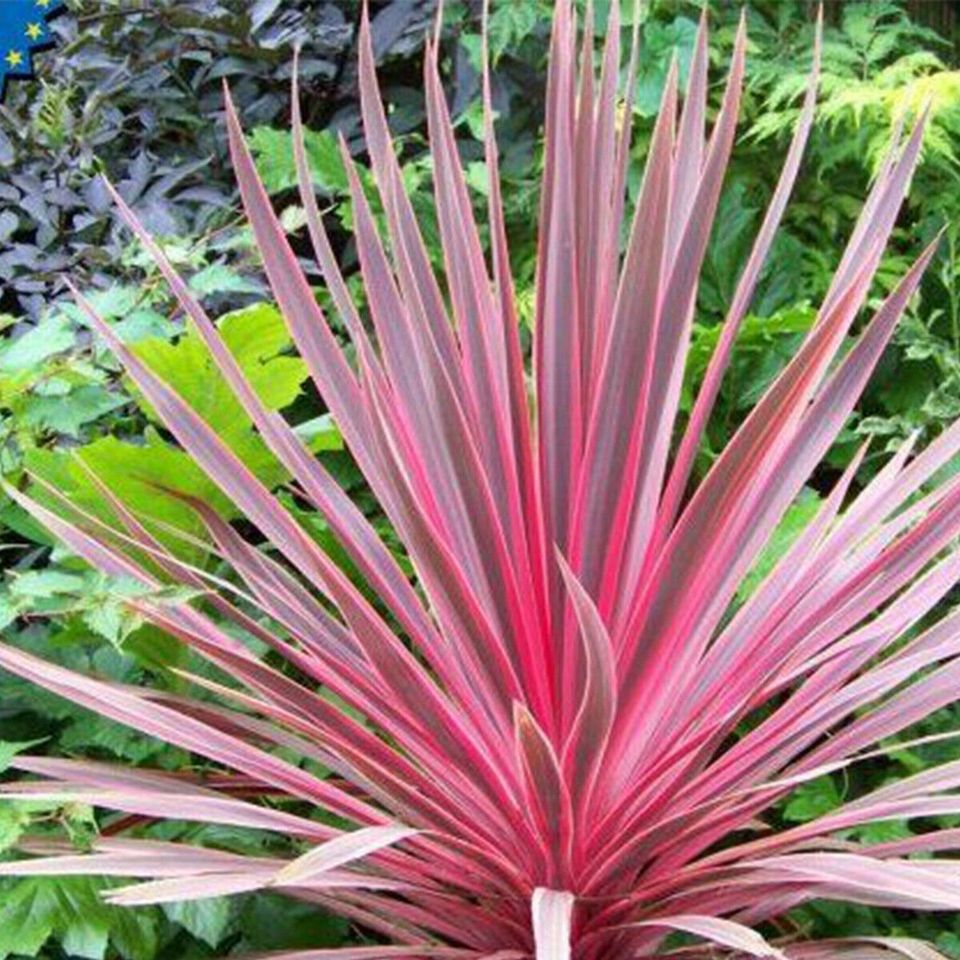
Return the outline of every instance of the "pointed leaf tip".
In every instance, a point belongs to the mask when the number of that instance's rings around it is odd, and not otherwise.
[[[786,960],[786,955],[768,942],[759,933],[744,925],[728,919],[689,914],[669,916],[641,922],[636,926],[649,927],[662,926],[699,937],[713,943],[753,957]]]
[[[369,855],[417,834],[420,831],[401,825],[394,824],[365,828],[344,834],[320,845],[294,860],[278,872],[273,880],[273,885],[290,886],[311,880],[324,873]]]

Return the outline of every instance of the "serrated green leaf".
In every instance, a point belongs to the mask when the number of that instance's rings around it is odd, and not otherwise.
[[[25,426],[38,429],[45,429],[78,439],[82,427],[128,402],[127,397],[96,384],[90,384],[73,390],[64,396],[31,396],[24,406],[18,421]]]
[[[0,803],[0,853],[5,852],[15,845],[22,835],[30,820],[28,813],[17,803],[6,800]]]
[[[132,611],[121,602],[104,598],[82,613],[82,618],[84,623],[95,633],[116,646],[121,645],[128,636],[142,625],[143,621],[141,617]]]
[[[33,599],[48,598],[59,595],[76,593],[84,587],[84,577],[80,574],[69,573],[53,568],[38,570],[31,570],[17,575],[12,581],[9,588],[12,595]]]
[[[22,752],[46,741],[42,738],[37,740],[15,742],[5,741],[0,741],[0,773],[5,772],[13,758]]]
[[[163,743],[136,730],[115,723],[99,720],[91,722],[88,714],[69,725],[59,737],[60,748],[67,751],[89,752],[90,748],[108,752],[118,758],[137,763],[141,763],[169,749]]]

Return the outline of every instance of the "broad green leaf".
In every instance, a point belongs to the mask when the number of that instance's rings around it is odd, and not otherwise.
[[[58,935],[68,956],[90,960],[101,960],[106,954],[113,918],[120,915],[119,909],[107,905],[101,900],[96,883],[91,878],[75,877],[66,878],[40,877],[21,880],[9,886],[0,898],[0,959],[12,956],[36,956],[51,935]]]
[[[348,923],[341,918],[327,915],[310,905],[272,894],[259,894],[245,899],[241,908],[239,919],[239,927],[251,949],[265,950],[276,949],[314,949],[341,946],[348,931]]]
[[[0,898],[0,960],[4,960],[12,955],[35,957],[54,930],[57,905],[55,892],[48,878],[36,878],[3,885],[0,890],[4,894]]]
[[[158,928],[159,911],[144,909],[131,910],[116,908],[111,913],[110,943],[125,960],[155,960],[158,948]]]
[[[910,837],[912,833],[905,821],[888,820],[870,823],[858,828],[854,832],[858,840],[866,844],[876,844],[896,841]]]
[[[960,960],[960,925],[958,925],[955,932],[949,931],[945,931],[940,934],[936,942],[936,947],[947,956],[956,960]]]
[[[178,333],[178,328],[171,319],[155,310],[147,308],[141,308],[133,311],[114,323],[113,328],[117,335],[124,343],[133,344],[145,339],[156,337],[170,339]]]
[[[0,342],[0,373],[14,373],[33,369],[50,357],[67,350],[74,345],[75,337],[73,326],[65,316],[57,314],[47,317],[30,330],[14,339]]]
[[[25,459],[28,469],[79,505],[108,522],[117,523],[99,492],[78,460],[82,460],[164,543],[180,551],[182,556],[197,559],[202,555],[200,551],[161,529],[155,521],[166,524],[193,535],[202,534],[202,525],[186,505],[159,492],[158,487],[171,488],[203,499],[225,516],[233,516],[232,506],[187,454],[165,442],[152,428],[147,428],[140,443],[127,443],[112,437],[103,438],[69,453],[57,450],[34,450],[28,452]],[[30,489],[33,496],[57,510],[59,504],[38,485]]]
[[[783,811],[784,819],[794,822],[808,822],[826,814],[837,808],[842,802],[842,798],[832,777],[827,776],[799,786],[791,795]]]
[[[105,290],[100,291],[95,290],[88,293],[87,298],[92,307],[105,319],[111,319],[123,317],[142,304],[145,298],[144,290],[140,286],[115,284]],[[77,316],[84,316],[79,311]]]
[[[249,142],[266,189],[271,193],[277,193],[296,187],[297,177],[290,132],[259,125],[250,133]],[[315,186],[325,193],[329,194],[345,192],[348,185],[336,138],[329,130],[317,131],[305,130],[305,142],[307,155]]]
[[[116,284],[104,290],[89,290],[84,294],[93,308],[103,319],[114,322],[114,329],[124,342],[132,343],[149,336],[173,337],[176,328],[172,321],[163,313],[163,305],[158,291],[150,287]],[[77,325],[89,328],[89,322],[81,309],[70,300],[58,304],[59,311]],[[153,266],[148,260],[142,259],[135,261],[146,267]]]
[[[681,87],[686,83],[697,32],[697,22],[681,15],[667,24],[651,19],[643,28],[643,45],[644,53],[637,79],[636,111],[646,118],[656,114],[672,57],[677,54]]]
[[[53,541],[48,532],[37,522],[18,504],[8,498],[4,492],[0,491],[0,526],[6,527],[22,538],[38,543],[52,545]]]
[[[163,911],[169,918],[183,927],[196,938],[215,948],[230,930],[234,920],[234,909],[232,901],[224,896],[207,899],[167,904],[163,905]]]
[[[795,539],[813,518],[820,507],[821,501],[818,495],[811,489],[805,487],[798,498],[787,510],[752,568],[741,582],[738,592],[738,598],[742,601],[751,595],[790,547]]]
[[[137,354],[160,377],[183,397],[250,468],[269,485],[276,485],[287,476],[252,427],[252,423],[219,371],[200,337],[191,329],[175,343],[158,339],[143,341],[135,347]],[[281,315],[275,307],[262,303],[225,315],[218,323],[223,338],[255,391],[268,409],[281,410],[297,398],[309,373],[301,358],[282,355],[291,346],[291,338]],[[153,414],[144,402],[148,414]]]
[[[223,263],[214,263],[206,267],[191,277],[189,284],[192,289],[202,296],[218,293],[257,293],[260,289],[258,285]]]
[[[736,380],[740,387],[736,400],[739,406],[748,402],[753,403],[792,355],[796,340],[810,329],[816,317],[816,311],[807,303],[799,303],[777,311],[769,316],[748,315],[743,321],[737,339],[728,380]],[[690,409],[695,392],[702,380],[722,330],[722,325],[708,325],[695,324],[685,372],[682,405],[683,409]]]
[[[338,428],[329,414],[323,414],[310,420],[297,425],[294,431],[303,442],[314,452],[342,450],[344,445],[342,436]]]

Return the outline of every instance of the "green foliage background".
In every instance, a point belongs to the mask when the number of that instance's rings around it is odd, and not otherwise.
[[[92,253],[75,221],[56,220],[47,231],[30,210],[33,167],[58,170],[58,188],[88,196],[97,169],[120,170],[136,150],[192,177],[210,145],[196,115],[184,126],[185,99],[170,92],[186,85],[211,112],[191,60],[196,19],[165,19],[169,5],[158,4],[163,16],[122,21],[100,37],[100,55],[125,64],[131,40],[174,42],[175,55],[148,105],[157,122],[109,139],[92,133],[110,121],[121,132],[132,106],[83,61],[79,40],[43,64],[35,100],[18,91],[0,117],[0,243],[30,245],[41,281],[26,299],[3,293],[0,330],[0,470],[8,483],[27,484],[54,503],[64,494],[106,521],[90,468],[189,562],[219,570],[190,512],[157,490],[167,486],[202,497],[233,521],[233,508],[175,446],[56,285],[56,270],[69,270],[136,352],[196,407],[267,484],[280,489],[287,478],[257,436],[141,251],[111,232],[108,259]],[[828,7],[821,104],[800,180],[736,351],[698,466],[701,473],[807,331],[892,130],[929,104],[930,122],[914,187],[872,294],[878,300],[924,243],[946,224],[941,251],[857,412],[824,465],[790,511],[741,590],[748,593],[812,515],[821,494],[865,435],[874,438],[862,480],[914,431],[927,442],[960,414],[960,83],[956,39],[914,22],[900,2],[855,2]],[[362,936],[344,922],[275,897],[241,898],[130,912],[101,903],[98,882],[70,878],[0,882],[0,957],[166,958],[202,957],[278,947],[331,946]],[[125,602],[138,587],[96,574],[54,544],[12,502],[0,499],[0,624],[7,639],[44,655],[125,682],[179,689],[173,666],[202,670],[179,644],[131,616]],[[179,196],[161,240],[220,323],[227,342],[268,407],[282,410],[391,539],[391,532],[367,493],[262,286],[255,253],[230,204],[204,209],[202,198]],[[703,275],[685,396],[688,410],[779,168],[797,111],[812,48],[812,6],[801,0],[753,0],[747,4],[750,46],[741,134]],[[530,332],[548,0],[495,0],[490,22],[507,210],[522,321]],[[177,769],[195,765],[194,757],[92,716],[9,677],[0,676],[0,773],[21,748]],[[247,37],[211,41],[214,63],[270,49],[269,68],[245,75],[239,105],[252,120],[251,141],[264,178],[292,238],[307,253],[283,108],[262,106],[286,96],[283,42],[257,47],[253,20]],[[700,5],[682,0],[654,0],[642,9],[643,58],[637,88],[637,130],[629,189],[635,191],[668,60],[677,53],[682,74],[688,66]],[[419,85],[420,49],[401,31],[381,51],[405,172],[438,266]],[[352,270],[351,215],[334,130],[343,129],[361,160],[348,86],[334,96],[322,68],[307,77],[307,95],[331,100],[312,114],[309,154],[342,260]],[[444,60],[467,173],[479,207],[484,189],[477,79],[479,48],[475,3],[448,3]],[[921,750],[891,750],[890,757],[802,787],[778,812],[785,823],[809,820],[865,789],[960,753],[950,740]],[[929,937],[948,955],[960,958],[960,919],[818,904],[795,914],[794,928],[817,935],[883,932]],[[80,847],[112,823],[88,807],[0,804],[0,852],[29,831],[65,837]],[[198,839],[230,849],[263,852],[269,841],[248,831],[165,824],[139,827],[153,837]],[[724,0],[711,0],[711,59],[719,66],[729,53],[739,9]],[[940,712],[911,736],[960,730],[960,710]],[[263,22],[307,4],[253,3]],[[227,197],[232,189],[228,171],[215,163],[203,173]],[[323,525],[305,513],[311,534],[335,553],[338,548]],[[907,824],[864,828],[874,838],[906,835]],[[425,22],[429,4],[398,4],[413,18]],[[602,36],[607,3],[597,0],[598,32]],[[623,0],[624,30],[631,28],[632,0]],[[77,2],[67,16],[89,16],[88,5]],[[210,5],[180,4],[199,17]]]

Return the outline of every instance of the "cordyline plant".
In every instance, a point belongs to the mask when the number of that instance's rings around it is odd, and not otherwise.
[[[590,15],[579,47],[571,0],[561,0],[552,30],[530,402],[511,282],[492,125],[489,75],[484,78],[491,262],[482,249],[437,68],[437,41],[427,42],[425,86],[444,277],[433,274],[387,131],[366,20],[360,36],[360,83],[367,144],[389,236],[381,237],[346,150],[367,317],[351,303],[314,199],[294,90],[294,147],[309,230],[327,287],[352,344],[351,361],[330,328],[261,186],[228,96],[227,125],[240,190],[271,286],[297,345],[364,475],[406,548],[416,577],[407,577],[373,527],[282,418],[264,408],[198,302],[119,196],[118,212],[151,253],[257,430],[371,588],[360,589],[204,422],[76,294],[89,319],[181,445],[263,537],[254,545],[204,502],[184,497],[239,580],[231,583],[186,564],[101,483],[113,520],[10,493],[91,565],[151,588],[174,581],[204,595],[177,605],[134,596],[130,605],[218,668],[219,681],[195,675],[196,699],[88,678],[3,644],[0,666],[91,709],[207,758],[221,770],[192,775],[23,755],[13,765],[41,778],[6,786],[8,795],[84,801],[125,813],[121,825],[166,818],[261,828],[304,841],[305,853],[287,861],[138,838],[111,828],[84,854],[33,841],[3,875],[91,873],[139,878],[107,895],[127,906],[271,889],[342,913],[390,945],[343,948],[337,956],[617,960],[650,955],[935,956],[929,948],[898,938],[777,946],[777,918],[814,897],[909,909],[960,910],[960,864],[927,855],[960,847],[960,830],[940,829],[885,843],[854,842],[842,833],[870,821],[960,813],[960,761],[908,777],[798,827],[765,832],[762,816],[799,784],[872,755],[867,750],[953,700],[960,680],[960,617],[950,614],[922,632],[915,627],[960,577],[960,480],[927,482],[960,448],[960,426],[916,454],[906,442],[855,498],[849,495],[862,450],[783,557],[754,591],[738,601],[738,585],[850,413],[933,253],[925,251],[853,340],[851,335],[917,160],[923,124],[894,140],[808,336],[692,493],[691,468],[738,331],[797,173],[815,107],[816,67],[785,164],[689,419],[675,432],[698,280],[734,136],[744,70],[745,29],[739,30],[721,107],[707,136],[707,33],[701,26],[681,110],[676,64],[668,75],[624,255],[619,254],[632,105],[618,111],[618,4],[614,3],[598,77],[594,73]],[[286,799],[330,813],[343,829],[283,807]],[[281,669],[256,656],[244,636],[266,644],[288,664]]]

